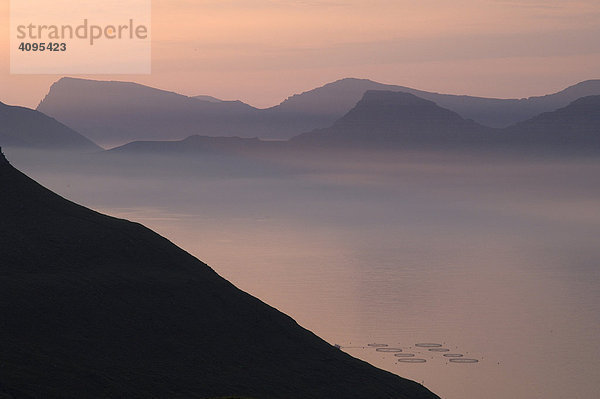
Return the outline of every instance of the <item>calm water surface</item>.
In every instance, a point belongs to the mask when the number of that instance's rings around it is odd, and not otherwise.
[[[587,160],[539,161],[409,158],[388,162],[361,164],[349,162],[279,177],[149,179],[139,178],[59,176],[38,171],[36,178],[67,197],[106,213],[144,223],[206,262],[234,284],[295,318],[299,323],[349,353],[375,365],[424,384],[444,398],[538,398],[555,399],[596,397],[600,387],[600,162]],[[368,344],[386,344],[427,362],[407,363],[393,351],[382,351]],[[478,363],[454,363],[444,353],[464,355]],[[438,343],[449,352],[429,351],[416,343]]]

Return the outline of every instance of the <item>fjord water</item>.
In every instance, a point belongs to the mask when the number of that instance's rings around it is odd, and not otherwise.
[[[70,199],[105,213],[144,223],[204,261],[231,282],[287,314],[332,344],[377,366],[422,383],[445,399],[480,398],[591,398],[600,388],[600,180],[600,160],[587,158],[540,158],[402,153],[376,157],[291,161],[285,173],[259,174],[226,174],[205,168],[178,178],[150,168],[146,173],[84,175],[74,171],[55,172],[25,165],[21,166],[42,183]],[[438,353],[414,346],[424,342],[437,343],[478,363],[453,363]],[[371,344],[386,344],[425,359],[425,363],[400,363],[394,353],[377,351]]]

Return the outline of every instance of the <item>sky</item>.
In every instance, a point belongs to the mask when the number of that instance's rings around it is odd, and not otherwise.
[[[457,0],[453,1],[409,0],[152,0],[152,73],[148,75],[81,75],[90,79],[131,81],[188,95],[210,95],[224,99],[238,99],[258,107],[273,106],[289,96],[346,77],[367,78],[384,83],[401,85],[436,92],[506,98],[518,98],[552,93],[583,80],[600,78],[600,0],[513,0]],[[9,0],[0,0],[0,101],[10,104],[35,107],[47,92],[51,84],[64,75],[11,75],[9,68]]]

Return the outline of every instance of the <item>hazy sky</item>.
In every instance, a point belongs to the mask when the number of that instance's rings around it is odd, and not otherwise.
[[[440,92],[502,97],[522,97],[549,93],[583,80],[600,77],[600,0],[513,0],[457,0],[453,1],[413,0],[294,0],[153,0],[153,52],[152,74],[122,76],[96,75],[89,78],[128,80],[190,95],[206,94],[226,99],[240,99],[256,106],[274,105],[294,93],[304,91],[344,77],[357,77]],[[59,76],[9,75],[8,0],[0,0],[0,23],[3,28],[0,37],[0,101],[34,107]]]

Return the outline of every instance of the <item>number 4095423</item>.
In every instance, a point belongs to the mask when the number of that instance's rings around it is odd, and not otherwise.
[[[19,45],[18,49],[22,51],[42,51],[40,52],[47,51],[66,51],[66,43],[56,43],[52,42],[46,43],[29,43],[23,42]]]

